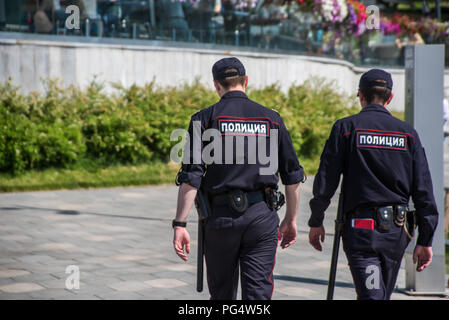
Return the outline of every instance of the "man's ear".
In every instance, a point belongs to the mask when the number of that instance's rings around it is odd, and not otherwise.
[[[357,96],[358,97],[360,102],[363,102],[361,101],[365,98],[364,97],[361,91],[359,90],[358,89]]]
[[[391,93],[390,97],[384,105],[386,106],[387,105],[390,103],[394,96],[394,95],[395,94]]]
[[[246,74],[245,79],[244,87],[246,90],[248,83],[248,77]]]
[[[222,97],[222,96],[225,92],[225,91],[222,86],[219,82],[220,81],[214,80],[214,85],[217,93],[220,98]]]

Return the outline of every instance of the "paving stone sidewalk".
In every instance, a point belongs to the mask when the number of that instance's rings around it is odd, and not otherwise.
[[[192,239],[192,250],[187,263],[180,260],[173,251],[171,220],[175,214],[177,190],[176,186],[149,186],[120,188],[0,194],[0,299],[201,299],[209,299],[206,283],[204,292],[200,294],[195,291],[196,273],[196,212],[190,212],[188,228]],[[327,234],[322,254],[315,251],[308,243],[308,229],[306,224],[309,214],[308,206],[313,180],[309,179],[302,187],[299,215],[299,234],[297,243],[285,250],[279,248],[274,272],[275,286],[273,299],[324,299],[326,295],[329,265],[333,236],[333,222],[336,210],[335,200],[331,205],[325,223]],[[335,294],[335,299],[355,299],[355,294],[345,256],[341,250]],[[71,275],[69,266],[76,266],[80,272],[80,289],[70,289]],[[423,299],[395,292],[392,299]],[[398,287],[405,287],[405,273],[402,268],[398,282]],[[285,207],[279,214],[284,215]]]

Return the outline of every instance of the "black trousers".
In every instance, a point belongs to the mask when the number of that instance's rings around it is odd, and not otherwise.
[[[398,227],[393,223],[389,232],[381,232],[377,230],[356,229],[351,226],[351,221],[348,220],[345,224],[342,238],[344,251],[347,257],[354,283],[358,300],[389,300],[393,292],[396,282],[402,259],[406,248],[410,240],[403,227]]]
[[[204,247],[207,271],[207,279],[211,300],[235,300],[237,296],[239,273],[241,278],[242,300],[270,300],[273,292],[273,273],[276,251],[279,235],[279,218],[277,212],[268,208],[265,202],[260,202],[253,205],[243,214],[234,213],[227,205],[211,207],[212,215],[206,223],[204,236],[205,240]]]

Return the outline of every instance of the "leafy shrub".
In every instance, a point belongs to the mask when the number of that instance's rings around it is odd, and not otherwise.
[[[24,96],[18,93],[18,88],[7,82],[0,90],[0,171],[16,174],[20,173],[27,169],[37,169],[49,167],[68,167],[76,162],[85,149],[79,123],[75,121],[64,121],[59,115],[59,111],[53,112],[45,109],[52,103],[50,99],[46,100],[38,99],[36,95]]]
[[[176,143],[169,140],[171,132],[175,129],[187,127],[193,113],[218,101],[218,97],[215,92],[201,85],[198,81],[191,85],[159,88],[152,82],[142,86],[133,85],[127,88],[114,84],[114,91],[106,93],[102,84],[94,81],[84,90],[74,86],[63,89],[57,81],[47,79],[45,94],[31,93],[27,95],[22,94],[9,80],[0,86],[0,172],[7,172],[17,175],[27,170],[53,167],[68,168],[82,164],[84,160],[106,166],[114,164],[135,164],[153,161],[168,161],[171,147]],[[248,94],[250,98],[280,113],[289,131],[296,151],[301,160],[317,160],[335,120],[356,112],[355,101],[333,90],[334,84],[320,79],[313,79],[301,85],[293,86],[285,94],[277,86],[270,86],[260,90],[249,89]]]

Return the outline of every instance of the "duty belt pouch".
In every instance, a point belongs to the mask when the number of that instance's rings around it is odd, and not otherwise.
[[[248,208],[248,200],[246,195],[243,191],[239,190],[232,190],[234,191],[229,192],[228,196],[229,204],[230,208],[235,212],[241,214],[245,212]]]
[[[403,227],[407,217],[407,208],[403,206],[396,206],[394,212],[394,223],[399,227]]]
[[[380,208],[376,208],[376,219],[377,227],[378,231],[383,232],[388,232],[391,228],[391,227],[393,220],[393,208],[391,207],[378,207]]]
[[[265,190],[265,200],[269,209],[272,210],[279,210],[285,203],[285,198],[282,192],[274,190],[274,189],[269,188]]]

